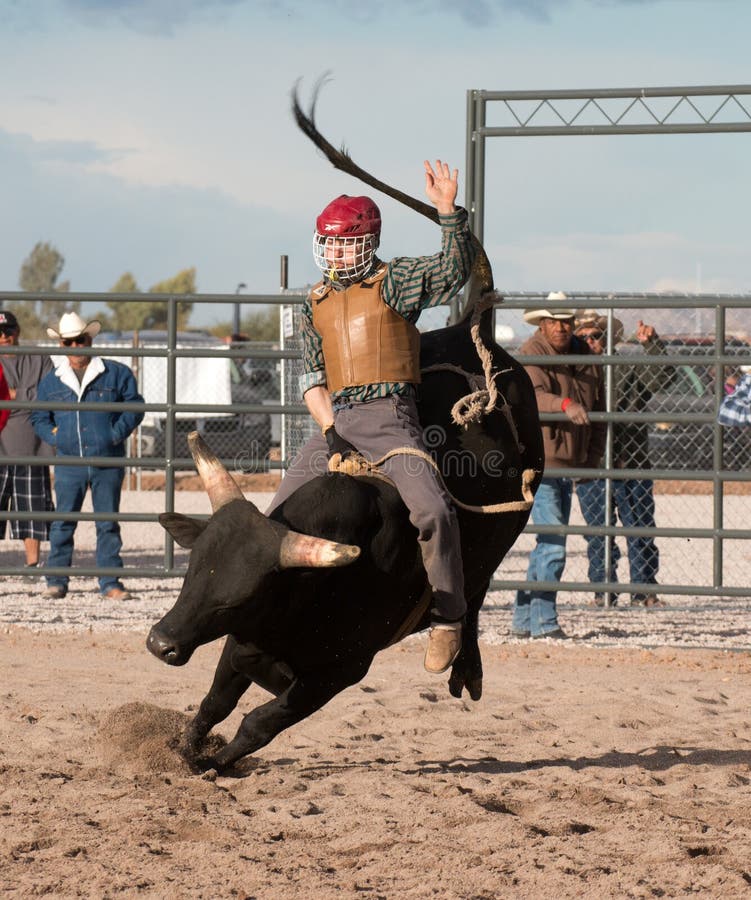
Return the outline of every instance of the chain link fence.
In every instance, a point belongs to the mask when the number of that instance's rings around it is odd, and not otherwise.
[[[581,504],[591,487],[587,481],[576,490],[567,536],[567,562],[560,590],[575,602],[591,600],[593,593],[611,593],[627,603],[629,594],[650,590],[650,584],[634,588],[633,569],[640,569],[638,555],[650,538],[658,549],[651,563],[658,583],[650,591],[673,596],[705,594],[713,596],[750,594],[751,534],[747,517],[751,455],[751,428],[729,428],[716,423],[718,405],[739,379],[741,366],[751,365],[751,297],[722,295],[638,295],[571,293],[565,305],[593,309],[610,318],[612,334],[616,318],[623,324],[622,340],[613,345],[612,339],[599,359],[605,370],[607,412],[591,417],[608,423],[607,453],[601,470],[551,470],[546,474],[602,480],[603,528],[587,526]],[[545,307],[545,294],[509,294],[497,315],[507,333],[515,334],[504,343],[524,363],[519,347],[533,330],[523,324],[522,309]],[[625,480],[637,483],[649,503],[654,502],[655,529],[631,527],[620,519],[613,500]],[[531,523],[496,576],[505,601],[510,601],[519,582],[525,582],[527,557],[534,544],[535,527]],[[602,553],[603,581],[592,584],[586,537],[611,535],[612,545]],[[653,326],[659,338],[657,352],[647,353],[635,336],[640,323]],[[624,383],[639,384],[640,401],[636,408],[623,412],[622,391]]]

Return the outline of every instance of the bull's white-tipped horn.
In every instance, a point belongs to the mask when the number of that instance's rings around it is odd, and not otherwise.
[[[339,543],[300,533],[289,531],[282,540],[279,559],[281,568],[304,567],[332,567],[348,565],[355,561],[360,555],[360,547]]]
[[[210,449],[198,432],[194,431],[188,435],[188,445],[196,466],[199,475],[210,500],[213,513],[234,499],[245,499],[241,490],[230,474]]]

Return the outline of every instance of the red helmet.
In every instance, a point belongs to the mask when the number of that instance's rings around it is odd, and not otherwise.
[[[330,202],[317,218],[314,239],[314,258],[317,266],[332,284],[346,287],[359,281],[369,273],[373,266],[374,255],[379,243],[381,224],[380,213],[375,203],[368,197],[353,197],[343,195]]]
[[[369,197],[341,195],[326,206],[316,220],[316,231],[323,236],[355,236],[371,234],[379,237],[381,229],[381,218],[379,209]]]

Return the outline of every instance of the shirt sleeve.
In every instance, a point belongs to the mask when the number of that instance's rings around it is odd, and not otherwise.
[[[542,413],[556,413],[561,412],[561,404],[564,397],[552,389],[552,382],[547,370],[543,366],[529,365],[525,365],[524,367],[531,380],[535,393],[537,403],[538,411]]]
[[[383,286],[383,298],[385,302],[409,321],[414,323],[423,309],[446,304],[456,295],[469,278],[474,260],[477,254],[477,247],[469,227],[466,209],[458,208],[453,213],[439,216],[441,231],[441,251],[431,256],[411,257],[397,257],[390,262]]]
[[[745,374],[734,392],[723,399],[718,413],[717,420],[720,424],[728,426],[751,425],[751,374]]]
[[[0,400],[5,401],[10,400],[10,393],[2,366],[0,366]],[[0,431],[4,428],[10,415],[10,409],[4,409],[0,411]]]
[[[56,447],[56,423],[54,410],[48,409],[38,409],[31,411],[31,422],[35,432],[39,438],[52,447]],[[50,386],[54,383],[55,379],[54,373],[49,373],[40,382],[37,389],[37,400],[41,402],[49,399],[48,381]]]
[[[326,378],[324,360],[322,350],[322,338],[314,327],[312,319],[312,310],[310,296],[303,301],[302,312],[303,372],[299,379],[301,395],[315,386],[326,386]]]
[[[590,438],[587,453],[586,468],[596,468],[600,466],[605,453],[607,436],[607,423],[603,421],[590,423]],[[597,382],[597,390],[592,406],[592,412],[605,412],[604,370],[599,366],[594,368]]]
[[[649,395],[644,398],[646,403],[650,396],[661,388],[665,389],[673,383],[675,375],[673,366],[655,365],[653,366],[638,366],[632,367],[635,371],[637,379],[643,391]],[[646,355],[653,356],[666,355],[666,349],[664,343],[658,338],[653,338],[643,343],[643,350]]]
[[[128,411],[120,414],[112,424],[113,437],[116,443],[122,443],[135,429],[143,419],[144,413]],[[143,397],[138,393],[136,380],[131,370],[123,364],[119,371],[120,376],[119,395],[118,400],[124,402],[133,402],[144,403]]]

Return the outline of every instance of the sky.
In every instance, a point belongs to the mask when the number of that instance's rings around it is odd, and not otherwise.
[[[356,161],[377,177],[422,199],[424,159],[443,159],[460,169],[459,200],[463,202],[468,90],[538,90],[746,84],[751,81],[748,59],[751,2],[740,0],[330,0],[0,0],[0,170],[4,214],[0,222],[0,290],[17,290],[19,267],[37,241],[50,241],[65,257],[64,273],[74,293],[106,291],[128,270],[143,288],[194,265],[200,292],[261,294],[279,292],[280,255],[289,255],[289,287],[305,286],[318,278],[311,254],[314,217],[335,195],[369,193],[363,185],[333,169],[296,127],[290,113],[290,91],[298,81],[305,102],[322,73],[331,73],[317,105],[317,126],[334,145],[345,144]],[[487,142],[484,241],[498,288],[511,291],[584,290],[750,292],[748,134],[659,136],[499,138]],[[439,245],[437,226],[391,199],[373,194],[383,213],[382,258],[435,252]],[[191,324],[209,325],[228,314],[224,307],[198,307]],[[487,124],[509,124],[493,109]]]

